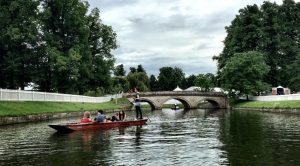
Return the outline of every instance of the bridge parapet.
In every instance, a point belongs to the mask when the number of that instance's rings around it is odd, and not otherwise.
[[[147,96],[175,96],[173,95],[182,96],[215,96],[226,97],[223,93],[219,92],[210,92],[192,91],[155,91],[151,92],[140,92],[140,93],[142,97]],[[124,93],[123,96],[123,98],[133,97],[137,94],[135,93]]]
[[[197,108],[198,103],[202,101],[207,101],[211,103],[215,108],[229,108],[229,103],[227,98],[223,93],[219,92],[210,92],[188,91],[155,91],[153,92],[140,92],[141,96],[141,101],[147,102],[151,105],[152,109],[162,109],[162,105],[167,101],[171,99],[175,99],[180,101],[184,106],[186,108],[190,109],[190,108],[194,109]],[[135,97],[136,93],[124,93],[122,98],[127,98],[130,102],[134,102],[133,97]]]

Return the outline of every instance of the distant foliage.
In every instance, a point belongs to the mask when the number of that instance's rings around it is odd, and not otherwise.
[[[124,70],[124,67],[122,63],[121,65],[119,65],[115,68],[114,73],[115,76],[125,76],[126,74],[126,70]]]
[[[182,69],[175,67],[174,69],[171,67],[162,67],[164,68],[160,68],[160,72],[158,78],[158,83],[159,87],[158,89],[162,91],[169,91],[173,90],[178,86],[182,87],[182,82],[185,78],[185,74],[183,73]]]
[[[208,74],[204,75],[205,74],[199,74],[194,81],[195,86],[200,87],[195,90],[198,91],[206,91],[210,92],[214,91],[214,85],[211,78],[209,77],[212,75]]]
[[[0,87],[14,89],[19,87],[23,88],[33,81],[35,88],[41,91],[80,94],[91,91],[98,91],[99,88],[108,88],[112,85],[111,75],[114,65],[115,60],[110,51],[117,48],[116,41],[117,34],[113,31],[112,27],[103,24],[100,18],[100,13],[99,9],[93,8],[88,15],[89,5],[86,1],[76,0],[69,1],[63,0],[12,0],[8,1],[0,1],[0,78]]]
[[[218,56],[214,56],[213,59],[217,61],[218,67],[218,75],[222,75],[224,71],[231,59],[237,53],[245,53],[249,51],[254,51],[261,52],[264,58],[265,64],[271,68],[263,77],[263,82],[270,84],[273,88],[281,85],[285,87],[290,86],[296,89],[296,81],[290,73],[293,72],[291,67],[289,67],[292,63],[296,61],[300,50],[299,39],[300,41],[300,29],[299,31],[300,23],[299,15],[300,9],[300,3],[293,0],[284,0],[282,5],[279,5],[274,2],[266,1],[265,0],[261,6],[255,5],[248,5],[244,8],[239,10],[239,12],[229,26],[225,27],[227,35],[224,41],[224,47],[222,52]],[[223,84],[225,83],[219,82]]]

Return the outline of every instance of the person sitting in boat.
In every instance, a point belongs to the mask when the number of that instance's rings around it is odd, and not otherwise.
[[[103,110],[98,110],[98,114],[96,118],[95,117],[95,121],[99,121],[97,122],[100,123],[106,122],[107,116],[103,114]]]
[[[175,109],[179,109],[179,107],[175,102]]]
[[[80,124],[85,123],[89,123],[94,121],[92,120],[90,112],[86,111],[85,113],[84,111],[84,116],[80,122]]]
[[[127,116],[124,111],[125,110],[121,110],[119,113],[119,120],[122,121],[126,121],[126,118]]]
[[[112,122],[116,122],[119,121],[119,114],[117,113],[116,112],[114,116],[112,116],[111,120]]]

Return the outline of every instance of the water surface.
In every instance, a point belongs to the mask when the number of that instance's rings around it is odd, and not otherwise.
[[[72,133],[64,134],[57,133],[46,125],[64,122],[78,122],[83,117],[76,117],[46,121],[12,125],[0,126],[0,165],[104,165],[222,165],[300,165],[300,137],[299,133],[300,127],[300,116],[288,114],[280,114],[232,110],[205,110],[201,109],[193,110],[178,110],[164,109],[154,111],[148,110],[144,110],[151,120],[147,125],[96,131],[76,131]],[[128,118],[133,119],[134,111],[127,111]]]

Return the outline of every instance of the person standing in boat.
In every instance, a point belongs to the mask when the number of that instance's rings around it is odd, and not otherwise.
[[[99,121],[97,122],[100,123],[106,122],[107,116],[103,114],[103,111],[102,110],[98,110],[98,114],[96,118],[95,117],[95,121]]]
[[[84,111],[84,116],[80,122],[81,124],[84,123],[89,123],[94,121],[92,120],[90,112],[86,111],[85,113]]]
[[[141,107],[140,109],[141,103],[140,104],[141,97],[139,92],[139,88],[137,86],[135,89],[136,94],[135,98],[132,98],[135,100],[136,114],[136,119],[134,120],[137,120],[140,114],[140,119],[144,119],[142,117]]]

